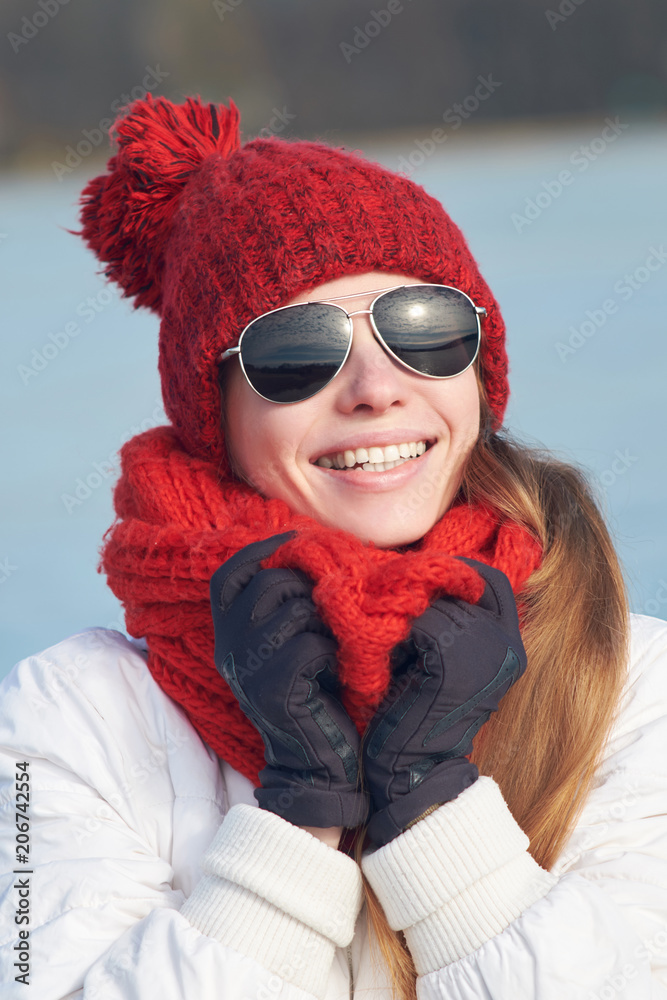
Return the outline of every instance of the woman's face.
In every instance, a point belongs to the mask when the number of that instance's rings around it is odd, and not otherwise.
[[[226,363],[226,445],[239,471],[266,497],[283,499],[294,512],[307,515],[328,526],[345,530],[380,547],[395,547],[419,540],[449,507],[457,491],[465,464],[478,435],[480,414],[478,389],[473,367],[450,379],[436,380],[413,373],[392,359],[375,340],[368,315],[353,316],[354,331],[351,351],[341,371],[324,389],[306,401],[281,405],[264,400],[248,386],[236,357]],[[417,284],[419,279],[380,271],[342,277],[325,283],[290,300],[294,303],[367,292],[364,296],[337,303],[351,312],[369,308],[377,289],[400,284]],[[341,469],[329,466],[338,455],[362,450],[354,459],[365,460],[364,451],[380,448],[387,463],[400,455],[411,444],[417,444],[417,455],[386,471],[365,471],[360,467]],[[378,451],[368,457],[379,462]]]

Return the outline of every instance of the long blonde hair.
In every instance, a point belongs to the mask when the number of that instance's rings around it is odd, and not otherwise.
[[[471,454],[460,487],[460,499],[490,504],[506,517],[524,525],[540,539],[544,554],[541,566],[533,573],[517,599],[523,608],[522,634],[528,657],[528,670],[502,700],[501,706],[476,737],[472,758],[482,774],[492,776],[498,783],[512,813],[530,840],[530,853],[542,867],[549,869],[562,851],[586,799],[618,703],[627,663],[628,609],[624,582],[614,547],[584,473],[541,450],[525,446],[504,433],[482,431]],[[406,1000],[416,999],[416,971],[402,937],[390,929],[383,911],[368,883],[364,881],[370,935],[388,968],[396,997]],[[482,428],[489,427],[488,409],[482,392]],[[363,831],[357,836],[356,857],[360,860]]]

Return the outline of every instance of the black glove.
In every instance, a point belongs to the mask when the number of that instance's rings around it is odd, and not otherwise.
[[[311,598],[312,584],[304,574],[290,569],[260,569],[260,563],[292,536],[289,532],[246,546],[219,568],[211,579],[211,597],[215,636],[215,664],[264,742],[267,766],[259,773],[261,787],[254,791],[260,806],[296,824],[318,827],[355,826],[366,820],[369,796],[361,789],[359,770],[359,738],[356,728],[337,697],[336,642],[318,615]]]
[[[438,598],[413,624],[408,641],[397,649],[392,685],[369,726],[363,741],[363,770],[372,801],[372,816],[367,832],[378,845],[385,845],[430,807],[451,800],[478,778],[477,767],[465,758],[472,752],[472,739],[498,706],[501,698],[526,669],[526,657],[519,630],[515,600],[507,577],[500,571],[472,559],[462,559],[477,570],[487,583],[478,605],[451,598]]]

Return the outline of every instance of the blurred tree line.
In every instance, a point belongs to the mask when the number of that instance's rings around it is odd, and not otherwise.
[[[80,143],[86,129],[93,141],[122,104],[148,90],[178,100],[197,92],[207,100],[225,101],[231,96],[241,109],[246,135],[262,130],[332,138],[343,132],[419,127],[437,123],[456,105],[474,109],[475,120],[606,113],[654,115],[667,111],[667,2],[661,0],[364,0],[81,0],[4,0],[0,13],[0,163],[4,165],[47,161]],[[492,99],[473,99],[481,79],[494,82]],[[106,136],[99,153],[107,154]]]

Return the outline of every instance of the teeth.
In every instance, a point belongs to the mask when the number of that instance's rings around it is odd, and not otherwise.
[[[426,451],[426,441],[393,444],[383,447],[357,448],[356,450],[348,449],[344,451],[319,458],[316,464],[324,468],[341,470],[361,466],[364,471],[384,471],[389,470],[409,459],[421,456]]]

